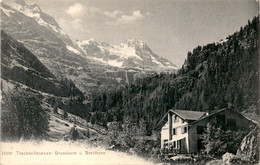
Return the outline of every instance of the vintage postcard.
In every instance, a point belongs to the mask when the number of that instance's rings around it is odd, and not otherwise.
[[[87,165],[133,165],[194,164],[198,165],[233,164],[259,164],[259,4],[258,0],[109,0],[1,0],[1,128],[0,165]]]

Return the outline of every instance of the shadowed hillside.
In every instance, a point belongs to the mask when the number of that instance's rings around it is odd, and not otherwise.
[[[48,138],[50,110],[57,111],[59,108],[65,111],[64,114],[68,112],[81,117],[85,119],[89,117],[89,113],[86,109],[85,105],[83,104],[84,96],[80,90],[76,88],[73,82],[66,79],[59,81],[28,49],[24,47],[24,45],[18,42],[9,36],[3,31],[1,31],[1,92],[2,96],[1,105],[1,136],[3,140],[18,140],[22,138],[28,139],[33,138]]]
[[[213,43],[203,46],[199,46],[187,54],[187,59],[177,74],[166,74],[154,75],[143,79],[139,79],[122,90],[108,92],[97,96],[92,101],[91,106],[91,110],[95,112],[92,118],[93,122],[102,123],[113,120],[122,121],[125,116],[130,116],[135,123],[142,118],[148,123],[147,126],[150,132],[155,129],[157,123],[170,108],[203,111],[218,109],[226,107],[231,107],[235,110],[240,112],[250,107],[255,111],[254,113],[258,113],[257,108],[259,97],[258,93],[259,75],[259,59],[257,47],[258,47],[258,17],[256,17],[244,27],[241,27],[240,31],[229,36],[221,42],[217,43]]]

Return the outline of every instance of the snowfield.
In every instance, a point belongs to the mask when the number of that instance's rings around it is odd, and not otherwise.
[[[135,68],[149,67],[153,68],[156,66],[156,70],[159,69],[163,70],[172,69],[179,69],[165,59],[159,57],[151,52],[150,48],[146,45],[143,41],[135,39],[130,39],[125,42],[127,43],[121,43],[117,45],[111,44],[105,42],[101,43],[98,42],[93,39],[89,39],[91,40],[76,41],[77,44],[79,48],[89,56],[86,56],[95,61],[97,61],[104,63],[103,64],[121,68],[128,67],[127,62],[129,60],[133,63],[135,64]]]
[[[1,144],[1,155],[0,164],[5,165],[13,164],[18,165],[47,165],[75,165],[80,164],[89,165],[123,165],[149,165],[153,163],[147,161],[139,157],[133,155],[129,155],[125,153],[107,150],[103,148],[95,147],[91,147],[83,142],[67,142],[63,141],[57,142],[49,142],[45,141],[43,142],[26,142],[10,143],[6,142]]]
[[[70,46],[67,45],[66,48],[70,51],[76,54],[80,54],[80,52],[74,48]]]

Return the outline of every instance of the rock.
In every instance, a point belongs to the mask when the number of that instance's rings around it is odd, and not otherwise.
[[[258,136],[257,137],[258,131],[258,127],[260,126],[256,126],[247,136],[245,136],[241,143],[241,145],[238,151],[237,152],[236,156],[240,158],[241,160],[252,163],[257,163],[259,160],[259,142],[257,138]]]
[[[232,158],[233,160],[234,158],[236,156],[230,153],[224,153],[226,154],[222,155],[222,160],[225,165],[231,165]]]
[[[242,159],[242,158],[236,155],[234,155],[230,153],[227,153],[222,156],[222,160],[223,164],[227,165],[231,165],[244,164],[250,164],[250,161]]]

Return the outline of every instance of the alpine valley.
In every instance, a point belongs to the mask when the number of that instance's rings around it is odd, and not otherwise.
[[[64,150],[79,148],[86,150],[85,146],[94,151],[103,151],[108,155],[95,157],[91,154],[91,159],[105,159],[105,165],[113,154],[123,163],[139,164],[134,161],[135,155],[146,158],[140,162],[164,163],[173,161],[162,157],[160,148],[162,123],[167,121],[166,114],[171,109],[201,111],[207,115],[214,113],[221,109],[231,109],[253,123],[259,119],[259,15],[253,18],[245,25],[241,25],[240,29],[218,42],[210,43],[203,46],[198,46],[191,51],[187,53],[187,57],[181,68],[177,68],[173,63],[153,52],[145,42],[138,39],[129,39],[123,43],[117,45],[98,41],[94,39],[78,40],[73,40],[63,31],[54,18],[42,11],[38,5],[25,2],[21,0],[2,0],[1,5],[1,143],[6,148],[13,142],[17,142],[18,146],[27,144],[23,141],[29,141],[28,147],[35,141],[41,141],[41,149],[52,148],[61,145]],[[178,154],[181,165],[184,159],[186,164],[206,164],[212,160],[214,165],[217,161],[223,163],[221,155],[231,155],[234,161],[241,164],[256,164],[259,160],[259,125],[247,130],[224,130],[220,127],[207,127],[202,134],[209,151],[207,154],[205,147],[196,155],[183,156]],[[79,154],[77,159],[84,162],[86,158]],[[67,161],[69,156],[63,155],[62,161]],[[212,130],[215,139],[208,138]],[[126,157],[133,161],[124,160]],[[11,157],[4,157],[7,161]],[[181,125],[185,120],[180,120]]]
[[[84,41],[73,41],[65,34],[57,23],[54,18],[43,12],[37,4],[28,4],[21,0],[16,0],[14,1],[5,1],[1,3],[1,28],[15,39],[24,44],[32,53],[36,55],[43,64],[59,79],[67,78],[75,82],[75,84],[85,95],[89,95],[94,92],[109,89],[119,88],[132,82],[138,77],[143,77],[157,72],[168,71],[174,72],[177,68],[177,67],[169,61],[157,55],[143,42],[139,40],[133,39],[119,45],[111,45],[105,42],[101,43],[95,42],[94,40]]]

